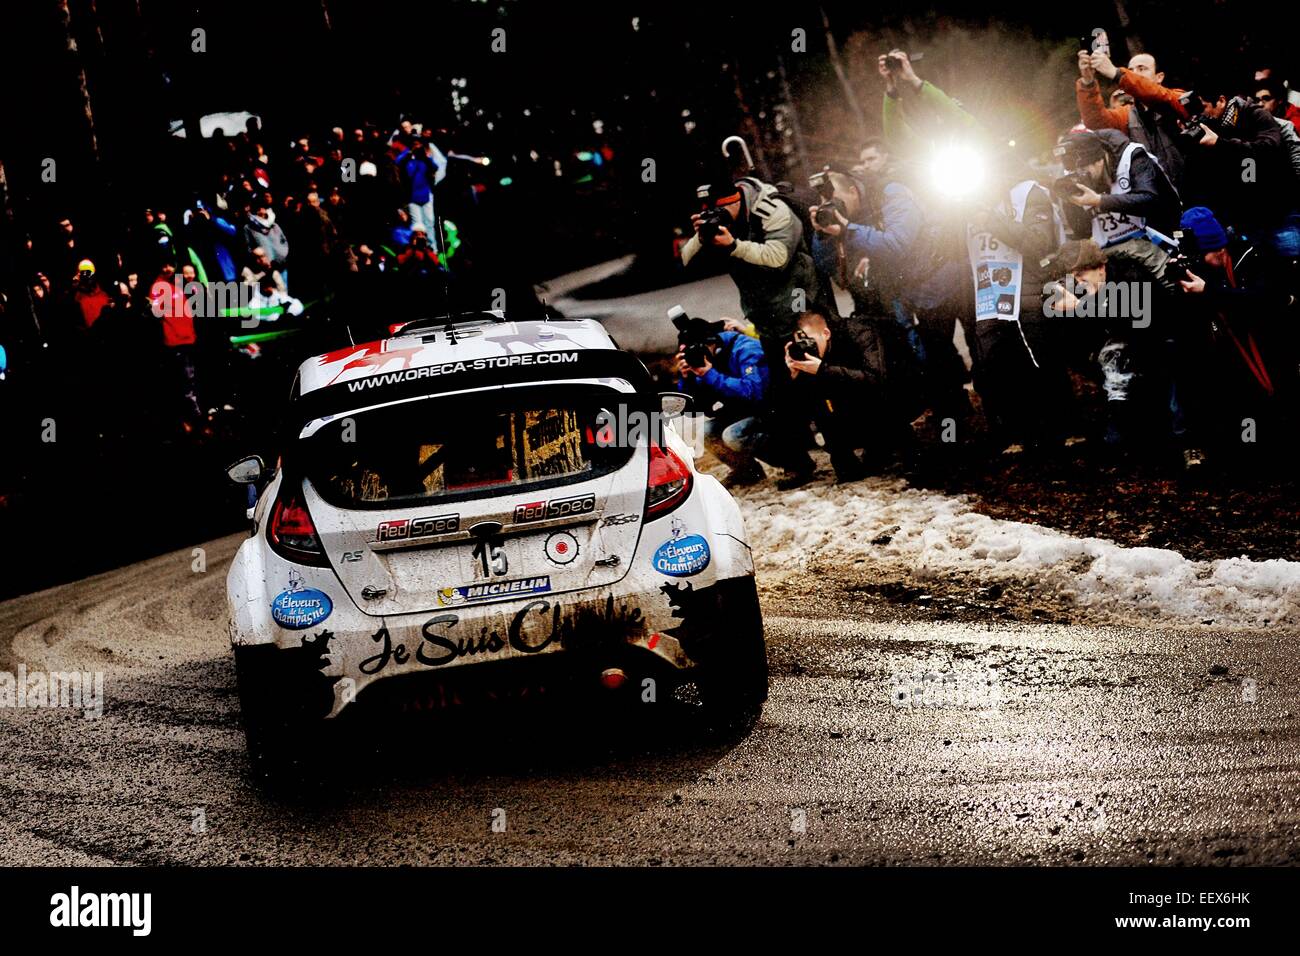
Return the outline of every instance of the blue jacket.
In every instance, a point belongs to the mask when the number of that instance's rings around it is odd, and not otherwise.
[[[443,178],[446,162],[441,153],[434,148],[431,155],[422,148],[416,149],[406,149],[396,157],[396,163],[406,175],[410,190],[410,202],[423,206],[432,198],[434,186]]]
[[[238,227],[220,216],[213,215],[211,222],[214,230],[214,237],[212,241],[213,253],[219,270],[226,281],[235,281],[239,276],[239,269],[235,255],[232,251],[231,244],[239,240],[240,232]]]
[[[869,280],[886,301],[900,299],[916,309],[932,308],[956,291],[968,270],[964,259],[956,263],[936,263],[937,238],[914,194],[903,183],[889,182],[883,189],[881,219],[882,228],[851,222],[846,230],[844,241],[848,267],[851,271],[864,256],[870,260]],[[837,272],[836,241],[819,232],[814,236],[813,251],[817,266],[833,277]]]
[[[726,331],[720,334],[721,346],[714,357],[716,363],[702,378],[691,377],[678,381],[678,389],[710,404],[720,401],[729,405],[759,406],[767,400],[770,376],[766,357],[759,340],[740,332]],[[712,409],[703,408],[706,413]]]

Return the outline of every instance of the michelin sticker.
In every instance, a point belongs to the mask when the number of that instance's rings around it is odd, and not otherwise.
[[[671,539],[663,543],[654,553],[654,568],[664,574],[675,577],[688,577],[699,573],[709,566],[711,558],[709,546],[705,538],[697,534],[683,534],[683,529],[679,522],[674,521]]]
[[[286,629],[299,630],[310,628],[327,619],[332,612],[332,601],[328,595],[316,589],[303,587],[300,579],[291,574],[288,588],[274,598],[271,608],[272,619],[278,624]]]
[[[552,591],[550,576],[543,575],[536,577],[453,587],[441,588],[437,593],[438,605],[444,607],[479,602],[503,599]]]

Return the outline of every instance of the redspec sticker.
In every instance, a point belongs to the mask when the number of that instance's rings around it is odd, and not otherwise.
[[[580,549],[577,539],[570,533],[566,531],[560,531],[549,535],[545,543],[545,553],[548,559],[559,565],[566,565],[572,562],[577,556]]]
[[[595,510],[595,494],[589,494],[580,496],[521,504],[516,506],[513,513],[513,520],[515,524],[587,514]]]
[[[459,530],[460,514],[452,514],[411,519],[403,519],[384,521],[378,525],[377,540],[381,542],[418,538],[455,532]]]

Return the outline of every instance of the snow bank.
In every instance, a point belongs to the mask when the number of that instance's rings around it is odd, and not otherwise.
[[[1029,524],[997,519],[973,511],[968,500],[912,489],[899,479],[874,479],[841,487],[822,482],[783,495],[768,485],[739,495],[760,575],[772,577],[806,568],[811,563],[867,564],[922,579],[953,571],[970,572],[987,581],[1017,580],[1113,619],[1150,618],[1195,623],[1212,621],[1218,626],[1300,625],[1300,562],[1238,558],[1204,562],[1188,560],[1176,551],[1153,548],[1124,548],[1101,538],[1080,538]]]

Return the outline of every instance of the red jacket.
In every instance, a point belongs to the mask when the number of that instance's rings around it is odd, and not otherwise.
[[[150,298],[155,315],[161,318],[164,343],[169,349],[196,344],[196,336],[192,313],[179,276],[173,276],[170,280],[161,277],[155,281],[151,288]]]
[[[1080,77],[1076,82],[1076,98],[1081,118],[1085,126],[1091,130],[1111,128],[1127,132],[1131,106],[1126,104],[1115,108],[1106,107],[1102,98],[1100,83],[1096,82],[1087,87]],[[1152,80],[1125,68],[1119,68],[1117,79],[1120,88],[1131,95],[1140,103],[1148,105],[1169,104],[1175,113],[1184,119],[1191,119],[1177,101],[1187,91],[1167,88]]]
[[[111,301],[110,296],[97,285],[91,291],[80,289],[74,294],[74,299],[81,313],[85,328],[90,329]]]

